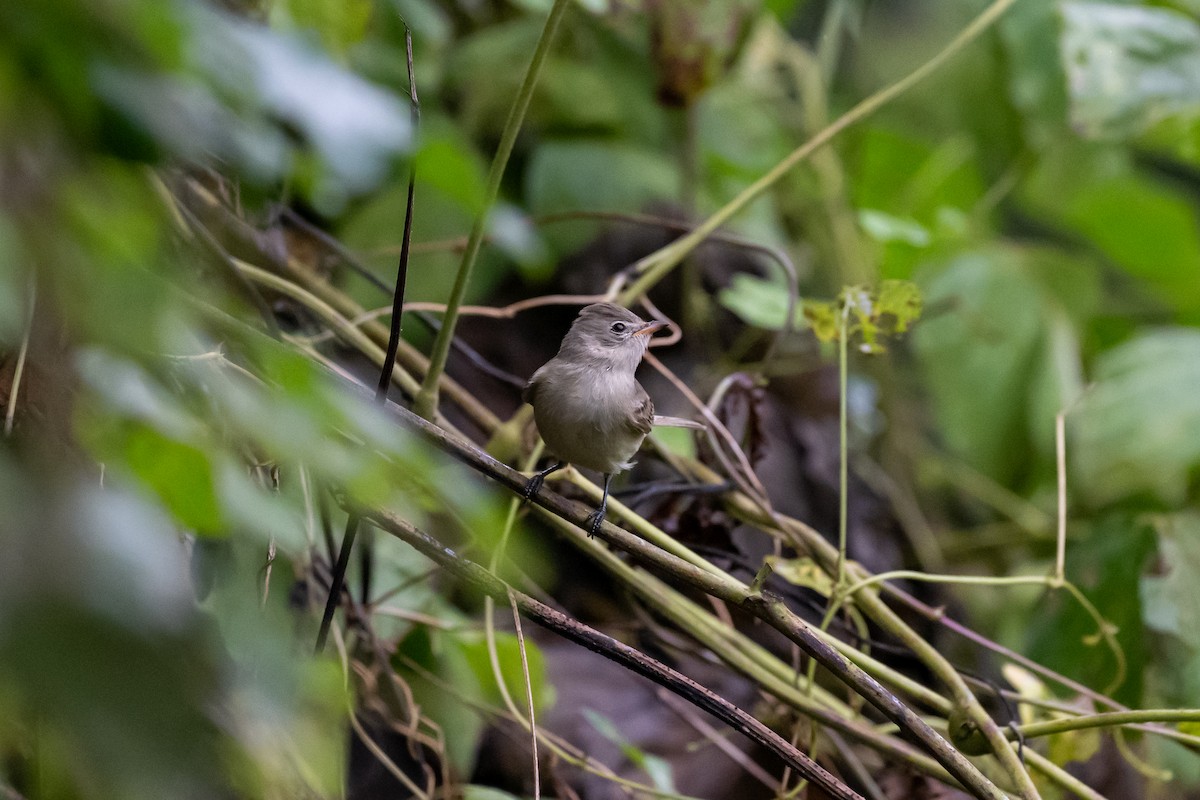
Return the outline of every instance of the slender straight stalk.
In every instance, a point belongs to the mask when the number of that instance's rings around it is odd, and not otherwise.
[[[1149,709],[1143,710],[1103,713],[1037,722],[1019,726],[1022,737],[1031,738],[1091,728],[1112,727],[1148,723],[1161,723],[1200,722],[1200,709]]]
[[[5,412],[3,430],[5,436],[10,436],[13,430],[19,390],[21,385],[33,328],[36,302],[36,282],[31,274],[29,284],[28,299],[27,324],[22,336]]]
[[[488,174],[483,202],[469,235],[467,243],[451,293],[442,325],[432,348],[429,369],[414,403],[415,412],[425,419],[432,420],[437,409],[440,377],[445,367],[464,295],[485,234],[489,213],[498,195],[505,169],[530,102],[542,67],[559,24],[570,0],[555,0],[539,38],[522,83],[512,106]]]
[[[1067,485],[1066,464],[1065,413],[1060,413],[1056,416],[1055,425],[1057,488],[1058,499],[1056,539],[1056,554],[1054,580],[1061,585],[1065,580],[1065,556],[1067,513]]]
[[[848,373],[849,303],[851,294],[844,291],[839,340],[839,510],[838,530],[839,544],[836,572],[836,591],[841,591],[845,580],[845,569],[847,545],[848,517],[848,406],[847,398]]]

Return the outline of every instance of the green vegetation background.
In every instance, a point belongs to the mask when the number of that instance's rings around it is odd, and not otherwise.
[[[327,483],[426,521],[455,514],[479,529],[498,529],[505,500],[331,386],[309,360],[246,330],[255,312],[205,243],[181,237],[160,173],[209,170],[232,181],[247,218],[267,229],[270,203],[291,199],[391,281],[410,158],[418,168],[415,243],[463,237],[482,205],[485,169],[549,5],[541,0],[446,4],[423,0],[263,0],[232,9],[178,0],[0,2],[0,396],[15,416],[0,453],[0,781],[38,784],[42,797],[299,796],[338,796],[344,773],[349,693],[335,662],[304,659],[313,633],[288,611],[288,595],[318,534],[310,487]],[[1200,6],[1190,0],[1128,4],[1019,0],[994,28],[913,90],[843,135],[730,223],[731,231],[792,254],[806,298],[834,297],[843,285],[910,279],[922,290],[926,316],[884,356],[918,405],[908,433],[908,476],[950,573],[1043,575],[1052,564],[1055,504],[1054,414],[1067,410],[1070,499],[1068,574],[1118,629],[1129,672],[1116,697],[1137,706],[1200,707],[1200,512],[1196,508],[1200,426]],[[671,0],[646,5],[580,0],[566,15],[511,161],[468,299],[483,302],[514,279],[532,296],[603,227],[597,222],[537,225],[537,216],[573,211],[715,210],[844,109],[913,69],[970,21],[983,3],[770,0],[699,7]],[[974,588],[957,593],[973,625],[1009,646],[1100,689],[1113,672],[1086,616],[1033,590]],[[476,696],[490,692],[481,638],[397,619],[390,634],[439,653],[441,670]],[[782,325],[784,280],[741,275],[713,299],[758,331]],[[409,277],[409,300],[444,302],[458,264],[457,251],[416,248]],[[469,617],[427,582],[412,582],[392,603],[455,629]],[[480,722],[460,709],[442,709],[455,765],[469,766]],[[403,547],[382,544],[380,586],[398,585],[427,566]],[[401,17],[411,26],[422,109],[419,136],[410,125]],[[1200,780],[1196,759],[1151,743],[1150,760],[1173,770],[1177,788]],[[385,303],[363,280],[345,286],[368,309]],[[874,387],[880,370],[856,357],[855,379]],[[21,342],[30,341],[20,393],[11,400]],[[878,425],[879,408],[866,409],[860,427]],[[531,573],[555,570],[531,553]]]

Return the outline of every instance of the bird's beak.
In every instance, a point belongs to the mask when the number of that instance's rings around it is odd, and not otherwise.
[[[658,320],[645,323],[642,327],[635,331],[633,335],[638,336],[649,336],[658,331],[666,327],[668,323]]]

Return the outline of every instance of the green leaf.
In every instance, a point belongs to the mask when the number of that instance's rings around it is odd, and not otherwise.
[[[783,579],[794,585],[811,589],[826,597],[831,596],[833,588],[832,580],[828,574],[816,564],[814,560],[808,557],[802,557],[791,559],[768,557],[773,566],[773,571]]]
[[[1006,250],[989,250],[960,256],[939,272],[921,281],[927,307],[940,309],[915,328],[912,340],[930,391],[939,427],[949,447],[979,470],[996,479],[1006,481],[1026,464],[1025,423],[1030,372],[1043,332],[1042,302],[1037,284],[1027,274],[1021,254]]]
[[[1067,224],[1087,237],[1130,274],[1143,280],[1167,306],[1194,313],[1200,308],[1200,272],[1193,268],[1200,260],[1200,219],[1192,199],[1171,186],[1123,170],[1114,174],[1096,176],[1096,180],[1080,180],[1077,192],[1048,187],[1052,195],[1057,195],[1055,216],[1061,216]]]
[[[476,703],[483,702],[486,696],[463,648],[458,634],[418,627],[400,643],[394,663],[395,670],[409,686],[423,715],[435,721],[446,731],[453,731],[455,735],[446,737],[445,750],[450,763],[463,774],[470,774],[478,741],[484,730],[484,721],[464,700]],[[415,663],[419,669],[407,666],[409,661]]]
[[[903,280],[884,280],[875,295],[874,314],[877,318],[891,318],[888,327],[889,333],[900,334],[905,333],[909,328],[921,315],[924,303],[920,290],[914,282]]]
[[[335,184],[325,188],[359,192],[377,183],[395,155],[406,152],[414,141],[409,106],[395,95],[339,67],[303,43],[237,19],[196,11],[198,25],[214,32],[210,41],[201,43],[198,68],[208,69],[208,78],[222,90],[237,98],[248,95],[266,117],[281,121],[302,134],[327,169]]]
[[[1172,515],[1166,515],[1155,518],[1155,527],[1158,537],[1160,573],[1143,577],[1140,586],[1144,618],[1150,628],[1177,636],[1194,649],[1200,650],[1200,593],[1195,589],[1200,583],[1200,513],[1188,511]]]
[[[664,447],[671,452],[684,458],[696,458],[696,437],[693,431],[685,428],[669,427],[663,426],[655,428],[651,435],[656,445]]]
[[[482,210],[485,183],[485,168],[477,154],[472,151],[467,143],[450,133],[432,137],[427,130],[422,145],[416,159],[417,174],[425,181],[462,205],[465,210],[473,215]],[[440,124],[438,128],[448,127]]]
[[[758,327],[770,330],[782,330],[787,317],[788,289],[782,282],[766,280],[744,273],[736,273],[732,278],[730,285],[722,289],[718,296],[719,302],[745,322]],[[793,318],[793,331],[802,328],[804,324],[803,307],[797,297]]]
[[[1120,512],[1094,519],[1074,521],[1067,556],[1067,575],[1096,606],[1101,615],[1116,628],[1116,639],[1123,649],[1127,663],[1127,680],[1112,696],[1121,702],[1134,705],[1141,703],[1150,646],[1143,626],[1139,586],[1145,563],[1155,550],[1153,531],[1131,514]],[[1107,647],[1095,641],[1096,623],[1066,591],[1044,594],[1029,617],[1021,619],[1020,627],[1029,638],[1028,655],[1040,663],[1091,686],[1104,687],[1114,678],[1116,667]]]
[[[998,22],[997,31],[1005,50],[1008,93],[1014,106],[1020,111],[1019,119],[1013,121],[1022,126],[1026,140],[1036,148],[1041,149],[1062,136],[1067,116],[1067,82],[1060,50],[1061,29],[1058,5],[1050,2],[1016,3]]]
[[[515,634],[497,630],[495,638],[497,659],[507,687],[512,695],[523,698],[525,694],[525,679],[521,662],[520,645]],[[497,686],[485,638],[481,635],[468,637],[464,635],[460,640],[462,651],[489,700],[498,705],[502,703],[502,697]],[[544,657],[539,649],[528,637],[524,641],[535,710],[539,712],[553,704],[554,691],[546,676]],[[521,701],[520,708],[526,705]]]
[[[270,20],[274,26],[305,28],[318,34],[328,50],[338,55],[344,55],[351,45],[358,43],[364,37],[373,9],[373,0],[274,0],[270,9]]]
[[[1131,136],[1172,115],[1200,110],[1200,27],[1188,16],[1166,8],[1070,1],[1062,6],[1064,26],[1061,44],[1063,62],[1067,72],[1071,119],[1075,129],[1092,138],[1121,138]]]
[[[1082,729],[1053,735],[1049,737],[1048,746],[1048,754],[1053,763],[1060,765],[1064,765],[1071,762],[1083,763],[1092,758],[1098,751],[1102,742],[1101,731],[1097,729]]]
[[[125,464],[142,483],[156,493],[180,523],[201,533],[211,534],[221,532],[224,519],[216,492],[212,464],[207,453],[197,447],[168,437],[150,427],[138,426],[125,439]]]
[[[1098,357],[1093,383],[1070,416],[1071,434],[1068,447],[1071,485],[1094,505],[1106,504],[1142,494],[1174,506],[1185,501],[1192,472],[1200,461],[1200,438],[1191,434],[1200,429],[1200,331],[1186,328],[1171,328],[1145,333]]]
[[[633,212],[643,211],[652,202],[678,197],[679,179],[677,167],[656,151],[622,143],[603,141],[572,140],[546,142],[534,151],[525,176],[525,187],[530,209],[535,215],[580,210],[599,210]],[[547,238],[561,252],[569,252],[586,242],[595,233],[596,224],[556,225],[546,231]]]
[[[538,230],[521,210],[511,205],[499,203],[490,211],[487,221],[488,235],[492,244],[515,262],[524,276],[535,281],[548,279],[553,273],[555,265],[551,260],[544,242]]]
[[[933,240],[929,231],[911,218],[902,218],[874,209],[859,209],[859,222],[864,231],[875,240],[882,243],[898,242],[921,248],[929,246]]]

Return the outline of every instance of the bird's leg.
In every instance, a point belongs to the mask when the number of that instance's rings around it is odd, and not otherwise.
[[[613,477],[612,473],[606,473],[604,476],[604,484],[602,498],[599,506],[596,511],[589,515],[585,521],[589,530],[589,538],[594,537],[599,530],[603,522],[605,517],[610,485]]]
[[[522,492],[525,500],[529,500],[536,494],[543,484],[546,477],[550,474],[567,466],[566,462],[561,461],[557,461],[549,467],[541,471],[534,474]]]

